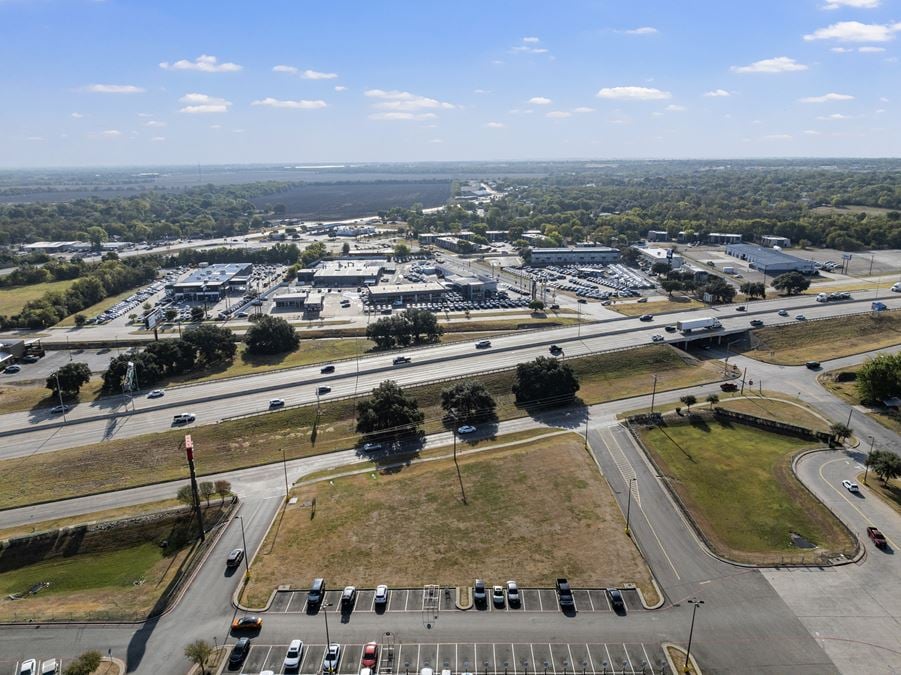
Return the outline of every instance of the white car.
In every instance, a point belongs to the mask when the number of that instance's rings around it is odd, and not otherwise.
[[[505,600],[504,587],[499,585],[494,585],[492,591],[492,599],[494,604],[499,607],[503,607]]]
[[[473,433],[477,431],[477,427],[470,425],[463,425],[457,429],[457,433],[462,435],[469,434]]]
[[[842,481],[842,485],[851,493],[859,493],[860,491],[858,484],[846,479]]]
[[[300,639],[294,639],[289,645],[283,664],[284,669],[298,669],[302,659],[304,644]]]
[[[388,600],[388,593],[389,593],[387,585],[378,585],[375,593],[374,602],[376,606],[382,605],[386,605]]]
[[[660,342],[664,341],[664,337],[663,336],[659,334],[655,334],[651,338],[653,342]]]
[[[60,671],[60,664],[58,660],[54,658],[43,661],[41,665],[41,675],[57,675]]]
[[[66,413],[71,407],[67,405],[57,405],[50,409],[50,414],[55,414]]]
[[[788,316],[788,311],[784,309],[782,309],[778,311],[778,315],[783,317]]]
[[[274,398],[269,400],[269,407],[272,408],[283,407],[285,404],[285,400],[278,398]]]
[[[336,643],[331,643],[328,646],[323,659],[322,670],[323,673],[332,673],[337,672],[340,659],[341,649],[341,645]]]
[[[520,593],[517,584],[515,580],[509,580],[506,584],[508,602],[512,605],[518,605],[520,601]]]
[[[160,389],[157,389],[150,391],[147,396],[147,398],[151,398],[152,399],[162,397],[164,396],[164,391]]]
[[[19,675],[36,675],[37,663],[35,659],[29,659],[24,661],[23,661],[18,671]]]

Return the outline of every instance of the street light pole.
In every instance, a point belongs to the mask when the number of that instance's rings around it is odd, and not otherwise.
[[[322,606],[325,625],[326,641],[326,648],[328,651],[328,647],[331,643],[330,640],[328,624],[327,618],[328,612],[328,608],[332,606],[332,603],[323,603]]]
[[[55,379],[60,406],[63,415],[64,423],[67,423],[66,412],[66,407],[63,401],[58,374],[58,370],[53,373]]]
[[[628,492],[627,497],[627,511],[626,534],[630,536],[630,525],[631,497],[631,491],[632,483],[637,481],[637,477],[632,477],[629,481],[627,489]]]
[[[875,440],[873,435],[870,435],[869,438],[870,442],[870,446],[866,462],[865,463],[865,471],[864,482],[865,486],[867,484],[867,480],[870,461],[870,457],[872,453],[873,449],[874,441]]]
[[[657,376],[655,373],[653,376],[652,398],[651,403],[651,413],[653,416],[654,410],[655,398],[656,392]]]
[[[700,605],[704,604],[703,600],[691,599],[687,601],[693,605],[690,631],[683,672],[687,673],[690,672],[690,654],[691,650],[696,611]]]
[[[289,488],[287,470],[286,461],[286,457],[284,448],[281,448],[283,459],[284,476],[285,480],[286,496],[286,502],[289,494]]]
[[[234,518],[240,520],[241,524],[241,530],[242,540],[244,551],[244,557],[246,572],[249,576],[249,553],[247,549],[244,526],[243,521],[243,517],[237,514]]]

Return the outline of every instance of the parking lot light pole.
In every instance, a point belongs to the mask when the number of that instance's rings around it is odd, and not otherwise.
[[[627,535],[631,535],[630,527],[630,523],[631,499],[631,491],[632,483],[637,481],[637,477],[634,477],[629,480],[628,486],[627,503],[627,516],[626,529],[625,531]]]
[[[652,416],[654,412],[654,407],[656,392],[657,379],[657,375],[655,373],[653,376],[653,386],[652,391],[651,408],[650,412]]]
[[[328,646],[331,644],[330,640],[328,624],[327,617],[328,612],[328,608],[332,606],[332,603],[327,603],[323,602],[322,605],[324,621],[325,625],[326,641],[326,650],[328,650]]]
[[[249,553],[247,549],[244,526],[243,521],[243,517],[237,514],[234,518],[240,520],[241,526],[242,541],[244,549],[244,557],[246,572],[249,576]]]
[[[285,483],[286,493],[286,504],[289,496],[289,489],[287,469],[286,462],[286,457],[284,448],[281,448],[281,452],[283,457],[283,463]]]
[[[704,604],[704,600],[691,599],[687,601],[693,606],[692,611],[692,616],[689,637],[686,653],[685,662],[683,672],[688,673],[690,672],[690,654],[691,650],[696,611],[700,605]]]
[[[58,374],[58,370],[53,373],[56,383],[56,387],[60,405],[60,408],[62,411],[64,423],[67,423],[66,412],[66,407],[63,401]]]

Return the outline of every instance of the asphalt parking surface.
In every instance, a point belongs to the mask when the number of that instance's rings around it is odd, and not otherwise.
[[[356,601],[351,613],[368,612],[416,612],[431,611],[432,607],[426,603],[424,589],[389,589],[387,608],[376,608],[374,601],[375,589],[358,589]],[[501,606],[495,605],[490,601],[484,606],[477,606],[469,611],[490,612],[560,612],[555,589],[520,588],[521,601],[517,606],[506,602]],[[612,612],[605,589],[573,589],[576,612]],[[307,591],[277,592],[268,612],[273,613],[307,613]],[[457,611],[454,600],[455,595],[452,589],[441,589],[438,594],[438,611]],[[331,612],[342,614],[340,589],[326,591],[323,607]],[[621,589],[627,611],[644,611],[637,591],[630,589]]]
[[[424,668],[431,668],[436,674],[446,669],[452,673],[468,673],[494,675],[526,675],[533,673],[552,675],[572,674],[609,675],[673,674],[666,664],[662,645],[641,643],[422,643],[412,644],[380,645],[376,673],[387,675],[417,674]],[[254,644],[242,666],[227,667],[226,672],[257,673],[268,670],[278,673],[293,672],[311,675],[321,673],[325,644],[305,644],[301,665],[298,671],[284,671],[283,664],[288,644]],[[361,671],[362,644],[341,644],[341,655],[337,671],[341,675],[350,675]]]

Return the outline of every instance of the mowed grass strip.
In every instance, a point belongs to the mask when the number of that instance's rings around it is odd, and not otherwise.
[[[0,508],[9,508],[34,503],[187,478],[182,442],[186,431],[182,429],[87,445],[0,462]],[[189,428],[193,439],[198,473],[202,475],[282,461],[282,448],[289,459],[354,447],[360,439],[354,431],[354,400],[347,399],[323,403],[314,439],[315,405]],[[640,348],[566,360],[581,381],[580,399],[589,404],[650,393],[653,373],[657,375],[657,391],[678,388],[719,380],[721,371],[717,364],[702,364],[668,346],[649,345]],[[513,369],[496,373],[473,375],[495,396],[499,420],[523,417],[527,413],[516,405],[511,389],[514,379]],[[417,400],[426,417],[425,430],[429,434],[443,429],[439,395],[450,383],[437,383],[407,388]]]
[[[805,405],[779,398],[750,396],[745,398],[732,398],[720,401],[717,405],[722,408],[763,418],[794,425],[817,431],[828,432],[831,424]]]
[[[760,564],[781,562],[782,558],[798,560],[803,554],[809,563],[839,553],[852,554],[855,548],[854,540],[825,506],[805,489],[791,471],[791,458],[801,449],[812,445],[811,441],[768,432],[754,427],[722,421],[708,420],[695,423],[671,423],[664,426],[640,430],[642,439],[695,521],[716,551],[736,561]],[[805,551],[792,545],[790,535],[794,531],[819,547]]]
[[[51,407],[59,404],[59,400],[44,385],[32,384],[10,384],[0,387],[0,414],[34,409],[40,407]],[[76,401],[92,401],[99,397],[103,379],[96,375],[83,387]]]
[[[781,365],[801,365],[810,360],[822,361],[860,353],[901,343],[901,309],[877,313],[812,322],[798,322],[794,324],[761,328],[752,332],[757,348],[745,351],[745,355],[760,361]]]
[[[41,298],[46,293],[51,291],[64,292],[74,283],[75,279],[40,283],[22,286],[4,287],[0,290],[0,315],[12,316],[18,313],[27,302]]]
[[[416,463],[396,473],[370,473],[320,482],[293,491],[299,502],[279,514],[253,563],[251,578],[243,602],[260,607],[279,583],[305,589],[314,576],[324,576],[332,588],[350,584],[371,588],[382,582],[392,587],[416,587],[424,584],[469,585],[476,577],[499,581],[514,577],[521,586],[551,586],[556,576],[567,576],[575,587],[619,586],[626,582],[636,582],[646,594],[652,593],[648,570],[635,546],[624,533],[624,519],[608,486],[576,434],[566,434],[507,449],[464,456],[458,461],[468,503],[462,504],[457,473],[451,460]],[[315,518],[304,504],[316,499]]]
[[[626,316],[639,316],[645,314],[659,314],[667,312],[682,311],[694,309],[705,306],[702,303],[687,297],[681,296],[676,296],[663,301],[649,301],[645,303],[629,302],[618,302],[609,306],[610,309]]]

